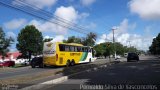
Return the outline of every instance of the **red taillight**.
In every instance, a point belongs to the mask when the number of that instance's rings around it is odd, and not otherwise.
[[[56,62],[58,59],[58,54],[56,54]]]

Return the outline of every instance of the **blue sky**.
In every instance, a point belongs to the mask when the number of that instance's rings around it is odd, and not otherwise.
[[[113,27],[117,27],[116,31],[115,29],[115,34],[116,42],[119,42],[126,46],[129,46],[129,40],[131,43],[131,45],[139,49],[143,50],[147,50],[150,45],[152,41],[153,37],[156,37],[160,31],[160,9],[159,11],[160,5],[160,0],[23,0],[24,2],[40,8],[49,12],[53,14],[53,16],[56,15],[67,20],[82,26],[82,27],[86,28],[87,32],[92,31],[97,33],[98,37],[96,41],[97,44],[107,41],[112,41],[112,34],[111,30]],[[52,24],[46,21],[44,21],[16,10],[8,8],[5,7],[0,4],[0,25],[3,29],[5,32],[7,36],[12,36],[15,40],[16,41],[17,36],[20,31],[25,25],[32,24],[36,26],[42,33],[44,37],[53,37],[56,41],[60,41],[67,38],[68,36],[72,36],[74,35],[78,37],[82,37],[86,35],[79,33],[78,33],[67,28],[63,28],[54,24]],[[7,2],[16,6],[18,0],[3,0],[0,2]],[[11,52],[12,51],[16,51],[15,45],[17,42],[10,47]],[[27,7],[24,4],[23,7]],[[52,20],[55,18],[49,18]]]

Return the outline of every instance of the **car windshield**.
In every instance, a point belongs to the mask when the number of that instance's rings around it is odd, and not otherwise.
[[[127,55],[132,56],[136,56],[138,54],[134,53],[130,53]]]

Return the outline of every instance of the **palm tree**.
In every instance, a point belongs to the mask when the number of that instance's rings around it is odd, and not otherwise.
[[[88,46],[94,46],[95,45],[96,37],[97,39],[97,34],[96,34],[92,32],[89,33],[89,35],[88,33],[86,38],[83,38],[82,42],[83,40],[82,44],[83,42],[83,45]]]

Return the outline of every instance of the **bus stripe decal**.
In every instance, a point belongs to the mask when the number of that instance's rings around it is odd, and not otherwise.
[[[87,58],[88,54],[87,52],[83,52],[82,56],[80,60],[81,61],[83,61]]]

